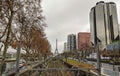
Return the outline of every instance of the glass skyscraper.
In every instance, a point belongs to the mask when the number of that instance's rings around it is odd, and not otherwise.
[[[69,51],[76,50],[76,35],[72,34],[70,34],[69,36],[68,34],[67,41],[67,50]]]
[[[101,46],[103,50],[106,46],[106,45],[110,44],[114,41],[119,38],[119,32],[118,34],[119,29],[118,24],[117,14],[116,5],[114,2],[105,2],[101,1],[97,3],[96,4],[91,10],[90,13],[90,23],[91,39],[92,43],[95,44],[98,42],[101,42],[102,46]]]

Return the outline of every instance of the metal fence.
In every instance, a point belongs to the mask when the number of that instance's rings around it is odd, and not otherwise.
[[[112,71],[107,69],[103,69],[102,72],[104,74],[110,76],[120,76],[120,72],[116,71]]]

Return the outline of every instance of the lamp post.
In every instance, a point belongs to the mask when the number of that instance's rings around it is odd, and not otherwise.
[[[96,46],[97,54],[97,64],[98,76],[101,76],[101,66],[100,63],[101,65],[100,61],[101,57],[100,59],[100,50],[99,45],[100,47],[100,42],[98,42]]]
[[[116,62],[114,62],[115,58],[115,52],[114,54],[115,49],[115,45],[113,45],[113,60],[112,58],[113,63],[112,61],[113,67],[113,71],[115,71],[114,63]]]

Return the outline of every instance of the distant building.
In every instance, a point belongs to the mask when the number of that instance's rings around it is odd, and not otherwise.
[[[76,50],[76,35],[72,34],[70,34],[69,36],[68,34],[67,41],[67,50],[69,51]]]
[[[64,46],[64,52],[67,52],[67,43],[65,41]]]
[[[85,47],[90,47],[91,46],[90,37],[90,33],[86,32],[79,32],[78,35],[78,50],[79,50]]]
[[[119,41],[120,39],[120,23],[119,25]]]
[[[118,26],[118,22],[117,15],[116,4],[113,2],[107,2],[101,1],[97,3],[96,4],[91,10],[90,13],[90,26],[91,36],[91,40],[93,44],[97,44],[97,42],[100,42],[101,43],[101,47],[102,49],[106,48],[107,45],[110,44],[116,40],[120,38],[119,37],[118,29],[119,31]]]

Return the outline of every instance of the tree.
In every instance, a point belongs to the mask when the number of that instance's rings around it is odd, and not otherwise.
[[[19,2],[19,0],[0,0],[0,25],[2,29],[1,33],[0,34],[1,34],[0,39],[0,43],[1,41],[4,45],[3,56],[1,64],[2,67],[6,57],[6,54],[7,50],[9,45],[10,45],[10,40],[11,34],[12,26],[14,26],[14,24],[13,20],[15,16],[15,15],[22,6],[21,5]],[[1,71],[0,72],[0,76],[2,75]],[[0,69],[1,70],[1,66]]]
[[[40,4],[41,0],[0,0],[0,26],[2,29],[0,32],[0,42],[2,42],[4,44],[3,57],[1,64],[1,65],[2,66],[5,60],[4,60],[6,57],[6,53],[9,46],[11,46],[16,49],[17,49],[18,44],[21,42],[22,48],[25,49],[26,49],[27,54],[30,55],[30,53],[34,51],[39,51],[32,47],[34,45],[32,44],[37,44],[38,46],[39,42],[35,42],[35,39],[38,39],[40,41],[43,37],[43,39],[48,40],[45,37],[44,32],[43,34],[44,29],[43,31],[45,25],[44,20],[44,18],[41,13],[42,11],[41,6]],[[42,36],[38,38],[40,38],[40,40],[37,38],[34,37],[37,37],[36,33],[33,32],[37,32],[35,31],[39,31],[39,35]],[[0,76],[1,76],[1,71],[0,71]],[[0,70],[1,70],[1,68],[0,66]]]

